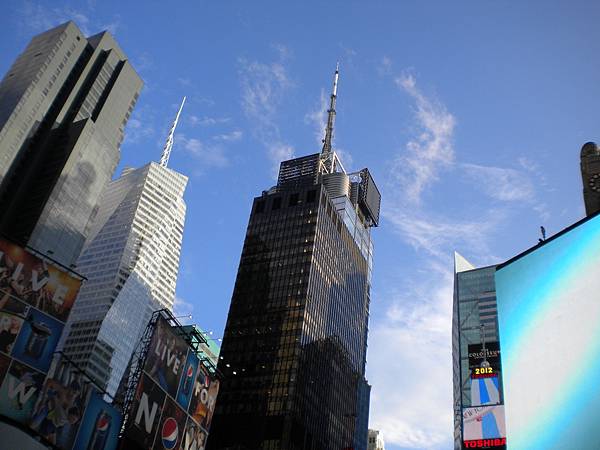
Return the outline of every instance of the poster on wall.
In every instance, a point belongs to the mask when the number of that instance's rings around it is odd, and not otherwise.
[[[463,447],[468,449],[473,448],[506,449],[506,433],[504,405],[496,405],[494,406],[486,406],[466,408],[463,409]]]

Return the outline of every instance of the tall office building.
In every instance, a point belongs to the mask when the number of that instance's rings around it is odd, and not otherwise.
[[[72,311],[64,341],[64,352],[78,364],[111,395],[115,394],[132,354],[153,310],[165,308],[172,310],[175,293],[186,208],[183,198],[187,177],[167,167],[174,132],[181,108],[172,127],[160,164],[152,162],[138,169],[126,168],[118,179],[111,182],[102,194],[99,210],[83,252],[78,261],[78,270],[87,277]]]
[[[69,266],[75,262],[90,231],[101,192],[112,177],[119,160],[119,148],[123,138],[123,130],[141,90],[142,82],[118,44],[108,32],[103,32],[86,39],[73,22],[69,22],[34,37],[25,50],[16,60],[0,84],[0,232],[20,244],[28,244],[41,252],[50,254],[59,262]]]
[[[368,387],[365,377],[365,359],[367,342],[372,255],[371,227],[378,226],[380,195],[368,170],[347,174],[332,147],[338,74],[336,70],[326,131],[322,152],[282,162],[277,184],[254,199],[220,353],[219,368],[224,374],[207,449],[301,449],[324,450],[367,447]]]
[[[453,313],[452,332],[454,411],[454,430],[455,450],[464,448],[464,441],[475,441],[479,439],[483,441],[484,437],[477,434],[468,423],[472,412],[483,406],[503,404],[502,396],[499,337],[495,285],[496,266],[476,268],[459,254],[455,252]],[[485,448],[505,448],[485,445]],[[480,427],[481,434],[487,432]]]
[[[368,445],[367,450],[385,450],[385,445],[382,433],[378,430],[368,429]]]
[[[582,146],[580,157],[580,162],[583,185],[583,193],[586,211],[586,215],[589,216],[600,211],[600,150],[595,142],[588,142]]]

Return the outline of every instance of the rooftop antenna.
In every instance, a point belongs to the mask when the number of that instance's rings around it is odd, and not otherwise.
[[[174,121],[169,132],[168,137],[163,150],[160,161],[160,165],[164,167],[168,167],[167,166],[173,145],[174,137],[174,133],[182,110],[186,99],[186,97],[184,96],[181,104]]]
[[[324,139],[322,140],[323,144],[321,155],[321,159],[324,171],[327,173],[333,173],[335,166],[335,155],[333,154],[332,147],[333,131],[335,120],[336,112],[335,108],[336,104],[338,80],[339,80],[339,61],[336,65],[336,70],[334,75],[333,88],[330,98],[330,103],[328,111],[328,116]]]

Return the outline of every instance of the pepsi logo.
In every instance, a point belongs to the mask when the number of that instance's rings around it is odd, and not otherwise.
[[[97,430],[100,431],[105,431],[108,429],[110,421],[108,417],[109,416],[104,415],[102,416],[101,416],[97,423]]]
[[[188,367],[187,373],[187,377],[190,378],[192,377],[193,373],[193,368],[191,364]]]
[[[166,450],[170,450],[174,449],[177,443],[178,439],[178,424],[174,418],[168,417],[163,424],[161,435],[162,435],[162,440],[163,446]]]

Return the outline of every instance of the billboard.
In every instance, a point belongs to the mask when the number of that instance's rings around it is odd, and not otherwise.
[[[9,377],[1,381],[0,388],[0,413],[25,424],[28,415],[24,410],[12,411],[10,396],[16,392],[12,388],[16,374],[27,373],[35,382],[28,383],[27,392],[31,392],[31,398],[37,398],[30,389],[39,389],[37,379],[44,378],[49,369],[52,357],[69,314],[81,285],[81,280],[58,266],[43,260],[19,246],[0,238],[0,356],[0,368],[8,356],[10,361]]]
[[[500,370],[500,351],[498,342],[488,342],[484,344],[472,344],[468,345],[468,354],[470,377],[471,406],[476,406],[497,404],[501,403]]]
[[[203,450],[214,410],[219,383],[199,359],[195,352],[167,321],[162,315],[158,315],[147,352],[142,374],[136,389],[125,429],[126,448],[132,448],[134,443],[140,448],[166,449]]]
[[[497,298],[507,429],[510,439],[509,448],[547,449],[575,448],[581,450],[600,448],[600,435],[597,431],[600,410],[600,335],[600,215],[595,215],[570,227],[499,267],[496,273]]]
[[[506,433],[504,409],[504,405],[498,405],[494,406],[486,406],[463,408],[463,448],[480,448],[501,449],[506,448]]]

